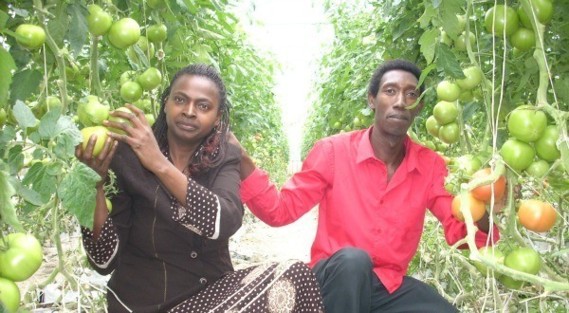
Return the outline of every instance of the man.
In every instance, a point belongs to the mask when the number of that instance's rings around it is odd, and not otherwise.
[[[444,189],[444,180],[447,173],[444,161],[438,154],[410,140],[406,132],[423,106],[422,102],[412,107],[425,87],[417,88],[421,71],[415,64],[401,60],[387,61],[374,72],[369,85],[368,103],[375,115],[373,124],[369,129],[350,132],[325,138],[317,142],[306,158],[301,171],[297,173],[278,191],[264,172],[256,168],[250,157],[244,151],[241,166],[241,198],[254,214],[269,225],[280,226],[293,222],[319,203],[318,228],[311,250],[311,265],[319,281],[327,313],[382,312],[458,312],[455,308],[431,287],[413,278],[405,276],[409,263],[416,252],[422,232],[427,207],[442,222],[447,242],[451,245],[466,236],[466,226],[451,215],[452,196]],[[488,217],[477,223],[480,230],[476,235],[477,245],[485,245],[489,228]],[[497,240],[498,235],[496,230],[492,239]]]

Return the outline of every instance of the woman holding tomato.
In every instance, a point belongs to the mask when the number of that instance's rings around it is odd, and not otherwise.
[[[222,312],[229,310],[245,312],[271,312],[285,308],[290,312],[321,312],[321,299],[315,278],[304,264],[297,262],[285,264],[267,264],[239,271],[233,271],[228,246],[228,240],[242,224],[243,209],[239,195],[239,183],[240,148],[228,143],[229,109],[224,85],[218,73],[211,67],[204,65],[191,65],[179,71],[161,97],[161,109],[155,124],[151,130],[142,110],[127,104],[132,113],[117,110],[112,115],[126,120],[126,122],[106,121],[106,126],[122,130],[125,134],[111,133],[99,156],[91,157],[96,138],[92,135],[85,149],[78,145],[76,156],[104,177],[97,187],[97,201],[92,231],[83,228],[83,242],[91,265],[101,274],[112,274],[108,284],[108,307],[110,312]],[[111,196],[112,212],[108,212],[103,185],[110,168],[116,176],[115,185],[118,192]]]

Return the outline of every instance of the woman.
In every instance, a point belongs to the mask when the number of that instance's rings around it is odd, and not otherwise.
[[[160,112],[152,130],[149,126],[142,111],[129,104],[132,113],[116,111],[111,114],[126,119],[128,123],[105,121],[106,126],[123,130],[126,134],[111,133],[101,153],[93,159],[92,152],[96,138],[92,136],[84,151],[79,145],[75,153],[79,159],[99,173],[104,178],[97,186],[97,201],[92,231],[83,228],[83,242],[91,265],[102,274],[112,273],[108,286],[107,300],[110,312],[317,312],[321,309],[321,299],[315,278],[307,267],[297,262],[286,264],[270,264],[235,272],[230,261],[228,240],[242,224],[243,209],[239,196],[239,182],[240,148],[227,143],[229,114],[224,84],[216,71],[211,67],[204,65],[191,65],[178,72],[162,95]],[[109,168],[117,175],[114,184],[118,192],[111,197],[112,211],[108,213],[103,185],[106,180]]]

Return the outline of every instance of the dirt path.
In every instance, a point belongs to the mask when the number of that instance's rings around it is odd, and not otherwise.
[[[231,239],[230,248],[234,265],[238,269],[246,267],[253,264],[269,261],[283,261],[289,259],[297,259],[305,262],[309,262],[310,249],[316,230],[317,214],[317,210],[313,209],[294,223],[281,227],[271,227],[256,218],[252,216],[248,216],[248,221],[244,225]]]

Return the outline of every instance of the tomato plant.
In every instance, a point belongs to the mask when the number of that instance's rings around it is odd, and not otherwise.
[[[157,43],[166,40],[167,36],[167,29],[166,25],[162,24],[156,24],[149,26],[146,30],[146,35],[147,39],[151,42]]]
[[[452,201],[452,213],[454,217],[461,221],[464,221],[464,216],[461,210],[462,201],[464,201],[465,205],[470,212],[471,215],[474,222],[478,221],[483,217],[486,211],[484,202],[477,199],[470,193],[465,193],[467,194],[461,196],[460,194],[455,196]]]
[[[139,40],[140,36],[140,26],[134,19],[130,18],[123,18],[112,24],[112,25],[108,33],[108,38],[112,45],[120,49],[125,49],[134,44]]]
[[[497,179],[490,183],[476,187],[471,192],[475,198],[489,204],[493,194],[495,201],[499,200],[503,197],[505,190],[506,184],[506,180],[504,176],[500,175]],[[492,168],[485,168],[476,172],[472,175],[472,179],[488,179],[492,174]]]
[[[551,162],[555,161],[557,159],[561,156],[561,153],[557,147],[557,141],[559,137],[559,130],[557,126],[553,125],[548,125],[545,129],[542,135],[535,143],[535,148],[538,156],[544,160]]]
[[[8,279],[0,277],[0,309],[5,309],[1,312],[16,313],[20,305],[20,291],[18,286],[12,281]]]
[[[108,131],[109,131],[106,127],[102,126],[93,126],[89,127],[81,128],[82,139],[83,137],[82,145],[83,149],[86,149],[90,139],[92,135],[96,135],[96,140],[93,149],[92,153],[94,157],[98,156],[102,150],[108,137]]]
[[[154,89],[159,86],[162,80],[162,76],[160,72],[157,68],[151,67],[150,67],[139,76],[138,75],[137,81],[141,86],[144,90],[150,90]]]
[[[518,29],[519,25],[519,19],[517,14],[515,10],[509,6],[501,5],[497,5],[490,8],[486,13],[484,20],[484,24],[487,31],[501,37],[505,33],[506,36],[510,36]]]
[[[514,47],[522,51],[526,51],[534,47],[536,42],[535,35],[533,31],[529,29],[520,27],[512,36],[510,39],[511,42]]]
[[[46,36],[45,32],[43,28],[39,26],[31,24],[22,24],[17,27],[15,32],[17,36],[16,39],[22,46],[28,49],[33,50],[40,48],[45,42]]]
[[[547,116],[541,111],[526,107],[520,107],[512,111],[508,119],[508,124],[507,124],[510,135],[521,141],[528,142],[532,142],[540,138],[547,124]]]
[[[112,26],[113,20],[111,15],[103,10],[101,7],[95,4],[88,5],[89,14],[87,18],[87,22],[88,28],[90,33],[96,36],[100,36],[106,34]]]
[[[128,81],[120,86],[120,95],[122,99],[128,103],[132,103],[140,99],[142,95],[143,91],[143,89],[141,85],[137,82],[133,81]]]
[[[90,126],[101,125],[103,121],[108,118],[110,109],[109,105],[105,103],[101,103],[100,99],[96,96],[92,95],[88,95],[80,100],[77,110],[77,115],[80,123],[84,126]]]
[[[27,279],[36,272],[42,263],[43,259],[42,247],[39,241],[31,234],[19,233],[11,233],[5,237],[0,255],[0,276],[15,281],[22,281]]]
[[[527,143],[518,140],[513,138],[509,138],[501,147],[500,153],[506,163],[514,170],[520,172],[526,169],[533,161],[535,154],[534,149]]]
[[[519,222],[527,229],[538,232],[545,232],[550,230],[556,222],[557,216],[556,211],[551,204],[540,200],[531,199],[527,200],[521,200],[518,209],[518,214]]]
[[[457,100],[460,94],[460,90],[459,86],[455,83],[451,82],[447,80],[443,80],[437,85],[436,90],[437,96],[439,100],[443,100],[445,101],[452,102]]]
[[[442,126],[450,123],[455,121],[459,113],[458,105],[454,102],[444,101],[445,100],[437,102],[433,109],[433,115],[437,123]]]
[[[478,251],[482,258],[490,259],[489,260],[498,264],[503,264],[505,256],[501,250],[497,247],[493,246],[483,246]],[[484,263],[477,261],[473,262],[473,264],[483,275],[487,275],[489,269]],[[497,278],[501,276],[500,273],[495,273],[495,277]]]
[[[458,79],[456,82],[460,88],[464,90],[468,90],[472,89],[476,87],[481,83],[483,78],[483,74],[481,70],[478,66],[472,66],[468,67],[463,70],[463,73],[466,77],[462,79]]]

